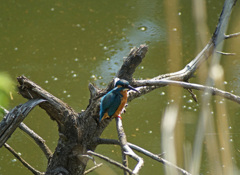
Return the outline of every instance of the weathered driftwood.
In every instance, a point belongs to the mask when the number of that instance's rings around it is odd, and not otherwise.
[[[46,100],[40,99],[34,99],[22,104],[17,106],[8,113],[3,119],[0,123],[0,149],[6,141],[10,138],[12,134],[15,130],[20,124],[32,109],[39,104],[45,101]]]
[[[46,174],[62,173],[65,174],[83,174],[87,163],[89,158],[85,156],[88,150],[95,150],[96,146],[98,145],[97,140],[100,136],[103,131],[106,127],[111,121],[111,119],[102,121],[103,122],[99,123],[99,108],[101,96],[111,89],[112,83],[109,83],[108,89],[101,91],[92,85],[88,85],[91,92],[91,99],[89,100],[89,104],[86,110],[79,113],[76,112],[70,107],[59,99],[55,97],[30,80],[23,76],[20,77],[18,77],[19,87],[19,93],[24,97],[28,99],[32,99],[39,98],[44,99],[47,101],[39,105],[42,108],[48,113],[50,117],[58,123],[59,131],[59,136],[58,144],[54,153],[52,157],[49,162]],[[129,58],[134,59],[125,63],[122,69],[127,69],[131,68],[135,70],[145,55],[147,49],[147,45],[142,45],[138,48],[134,48],[129,55]],[[121,73],[123,79],[125,74]],[[125,72],[120,69],[119,73],[120,72]],[[127,74],[129,78],[129,74],[127,73]]]
[[[30,99],[45,99],[44,103],[39,104],[40,107],[45,110],[52,120],[57,121],[59,133],[59,138],[57,146],[52,156],[49,160],[46,172],[46,174],[62,174],[64,175],[69,174],[73,175],[78,174],[83,174],[89,159],[89,154],[93,155],[96,147],[100,144],[99,139],[102,133],[111,121],[113,119],[107,119],[99,123],[99,110],[100,100],[102,96],[112,89],[114,80],[110,82],[105,90],[101,90],[91,84],[89,84],[90,95],[89,104],[85,110],[80,113],[78,113],[65,103],[40,87],[40,86],[23,76],[18,77],[19,87],[19,93],[25,98]],[[204,48],[190,63],[185,66],[185,68],[177,72],[163,75],[156,76],[147,82],[139,81],[133,79],[133,74],[136,68],[142,61],[147,51],[147,45],[142,45],[138,48],[133,48],[129,55],[116,75],[116,78],[120,78],[128,80],[135,87],[139,86],[138,89],[141,93],[136,93],[132,91],[128,92],[129,97],[128,100],[130,101],[166,84],[159,85],[159,80],[164,79],[182,81],[186,81],[190,79],[202,62],[209,58],[217,44],[226,39],[239,34],[225,35],[223,31],[226,26],[224,23],[228,21],[233,5],[237,1],[229,0],[231,3],[225,5],[218,24],[213,36],[209,42]],[[122,145],[123,150],[128,150],[128,147],[133,148],[133,146],[120,138],[120,145]],[[220,40],[215,37],[220,35],[221,35]],[[138,171],[139,171],[141,164],[137,167]],[[162,159],[159,158],[159,161],[163,163]]]

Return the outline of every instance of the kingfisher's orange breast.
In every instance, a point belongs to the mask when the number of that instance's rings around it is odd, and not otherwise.
[[[123,96],[121,100],[121,102],[119,106],[114,115],[114,117],[116,117],[120,115],[127,102],[127,90],[124,90],[120,92]]]

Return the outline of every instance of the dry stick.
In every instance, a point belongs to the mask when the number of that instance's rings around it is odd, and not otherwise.
[[[155,160],[163,164],[174,168],[184,175],[191,175],[190,173],[183,169],[162,158],[158,155],[154,154],[149,151],[142,148],[134,144],[128,142],[129,147]],[[120,145],[120,144],[118,140],[110,139],[104,139],[100,138],[97,140],[98,144],[111,144]]]
[[[144,162],[143,159],[133,152],[131,148],[129,146],[127,142],[126,136],[123,128],[122,121],[120,118],[116,118],[116,123],[118,135],[119,140],[121,148],[125,151],[124,154],[128,155],[137,161],[138,161],[138,162],[133,171],[133,174],[138,174],[138,173],[143,165]]]
[[[45,155],[48,160],[49,158],[52,154],[51,150],[48,147],[45,143],[45,140],[42,138],[32,130],[26,125],[25,125],[22,121],[19,126],[20,129],[25,132],[31,137],[33,138],[36,143],[41,149]],[[0,108],[4,110],[5,115],[9,113],[9,111],[3,107],[1,105]]]
[[[37,175],[44,175],[44,173],[39,171],[35,169],[22,158],[18,155],[16,151],[8,145],[9,144],[4,143],[4,147],[14,155],[22,164],[34,174]]]
[[[133,172],[130,168],[126,167],[120,163],[113,160],[107,157],[97,153],[89,150],[88,152],[87,150],[87,153],[98,157],[116,166],[130,173],[131,174],[133,174]]]
[[[235,53],[229,53],[220,51],[216,51],[216,53],[227,56],[235,56],[237,54]]]
[[[128,158],[126,154],[124,154],[124,150],[122,149],[121,148],[122,154],[122,164],[126,167],[128,167]],[[128,175],[130,174],[126,171],[124,171],[124,175]]]
[[[22,131],[26,132],[29,136],[33,138],[36,144],[38,145],[45,155],[48,160],[51,157],[52,153],[48,146],[46,144],[44,139],[37,134],[26,125],[22,122],[23,123],[20,123],[19,127]]]
[[[202,85],[193,83],[189,83],[180,81],[168,80],[163,79],[161,80],[138,80],[134,81],[134,84],[137,86],[163,86],[170,85],[183,87],[189,89],[193,89],[198,90],[205,91],[212,94],[213,95],[217,95],[225,98],[232,101],[236,102],[240,104],[240,96],[238,96],[226,91],[220,90],[216,88]]]
[[[97,168],[101,167],[103,164],[104,163],[99,163],[101,164],[98,164],[91,168],[85,171],[84,174],[85,175],[93,171]]]
[[[227,35],[224,35],[225,39],[227,39],[239,36],[240,34],[240,32],[236,33]]]

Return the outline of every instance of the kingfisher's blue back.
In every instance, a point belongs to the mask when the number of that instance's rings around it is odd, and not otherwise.
[[[99,120],[101,121],[105,113],[108,113],[108,116],[111,117],[112,117],[118,108],[121,102],[121,98],[123,97],[120,92],[123,88],[120,88],[116,87],[110,91],[101,99],[100,110],[100,116]]]

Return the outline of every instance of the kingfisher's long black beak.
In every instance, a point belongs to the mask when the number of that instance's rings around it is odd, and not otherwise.
[[[129,85],[127,87],[132,90],[136,91],[136,92],[140,93],[141,92]]]

